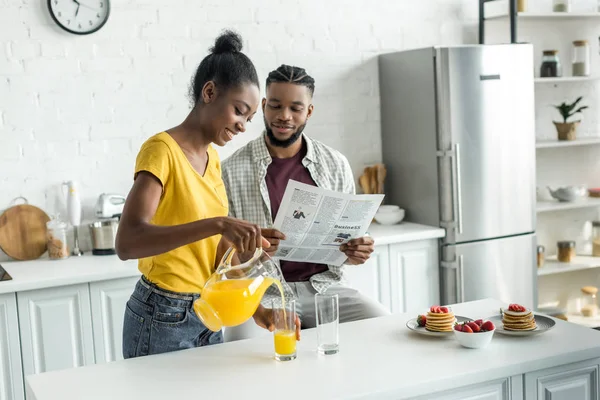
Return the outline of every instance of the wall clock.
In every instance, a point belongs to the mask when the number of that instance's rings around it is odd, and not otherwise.
[[[84,35],[93,33],[99,30],[105,24],[108,19],[110,11],[110,0],[48,0],[48,6],[51,17],[62,29],[73,34]]]

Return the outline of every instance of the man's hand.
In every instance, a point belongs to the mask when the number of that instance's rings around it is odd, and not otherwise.
[[[273,257],[277,251],[279,244],[281,240],[285,240],[285,235],[281,232],[275,229],[271,228],[261,228],[261,236],[269,242],[270,246],[268,249],[262,248],[271,257]]]
[[[275,327],[273,319],[273,313],[272,309],[265,308],[260,304],[253,317],[257,325],[272,332],[274,331]],[[299,342],[300,338],[301,323],[298,315],[295,316],[296,330],[296,338]]]
[[[351,240],[347,243],[340,246],[340,250],[348,257],[347,264],[355,265],[359,265],[365,263],[369,259],[371,254],[374,250],[374,241],[371,237],[367,236],[363,236],[363,237]]]

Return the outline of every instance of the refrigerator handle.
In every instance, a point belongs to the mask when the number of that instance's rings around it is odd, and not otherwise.
[[[462,303],[465,301],[464,290],[464,285],[463,262],[463,255],[459,255],[458,258],[457,279],[457,285],[456,283],[457,291],[457,298],[460,303]]]
[[[458,234],[463,234],[462,215],[462,196],[461,173],[461,168],[460,147],[457,142],[454,146],[454,152],[455,172],[456,192],[456,217]]]

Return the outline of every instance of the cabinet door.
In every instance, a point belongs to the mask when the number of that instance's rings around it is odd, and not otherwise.
[[[426,240],[422,241],[394,244],[390,246],[390,260],[391,304],[393,313],[416,312],[422,312],[432,305],[439,304],[439,271],[438,244],[437,240]]]
[[[526,399],[551,400],[597,400],[599,397],[599,369],[600,359],[595,359],[571,364],[533,372],[525,375],[526,395]]]
[[[24,399],[24,383],[22,373],[21,355],[19,335],[19,327],[18,322],[16,297],[14,293],[0,295],[0,400],[20,400]]]
[[[345,266],[344,271],[344,275],[349,284],[363,294],[379,302],[389,309],[391,305],[389,279],[389,247],[386,245],[376,247],[370,258],[365,264],[356,266]]]
[[[122,354],[122,334],[124,313],[126,304],[130,297],[139,278],[126,278],[100,282],[90,283],[90,288],[93,330],[96,363],[104,363],[123,359]]]
[[[486,382],[452,390],[420,397],[416,400],[434,399],[439,400],[523,400],[522,379],[522,374],[517,376]]]
[[[22,292],[17,294],[20,329],[22,345],[23,369],[26,376],[45,372],[94,364],[93,340],[89,291],[88,284],[75,285]]]

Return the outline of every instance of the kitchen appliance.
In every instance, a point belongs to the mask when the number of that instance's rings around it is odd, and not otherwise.
[[[69,219],[69,223],[73,226],[74,236],[74,246],[71,255],[76,256],[80,256],[84,253],[79,249],[78,228],[81,222],[82,207],[78,190],[78,184],[74,181],[68,181],[63,183],[63,187],[67,188],[67,214]]]
[[[500,44],[434,47],[384,54],[379,57],[379,69],[383,160],[388,170],[387,198],[389,202],[408,210],[405,220],[446,228],[446,235],[440,242],[440,291],[442,303],[449,304],[492,297],[508,303],[518,303],[533,309],[537,304],[536,254],[535,131],[533,46],[529,44]]]
[[[92,242],[92,253],[95,255],[112,255],[116,254],[116,248],[115,243],[119,220],[122,213],[125,201],[125,197],[121,195],[109,193],[102,193],[99,197],[96,203],[95,210],[95,214],[99,219],[89,225]]]
[[[112,218],[116,217],[120,218],[121,214],[122,214],[126,198],[122,195],[109,193],[102,193],[99,197],[96,203],[95,209],[95,213],[96,217],[101,218]]]

